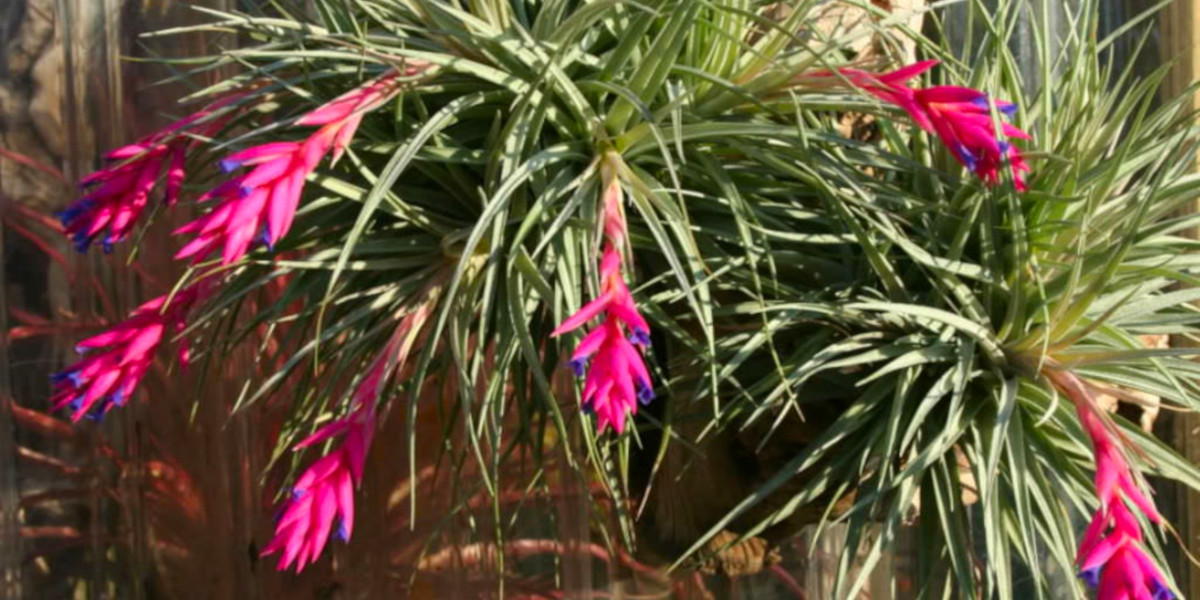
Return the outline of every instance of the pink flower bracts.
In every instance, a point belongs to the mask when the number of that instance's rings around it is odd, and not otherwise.
[[[233,153],[219,162],[222,170],[228,173],[241,168],[252,167],[249,171],[225,182],[202,196],[199,201],[220,200],[215,209],[178,229],[174,233],[195,235],[177,254],[175,258],[199,260],[222,247],[222,264],[230,264],[245,255],[257,234],[268,247],[273,247],[290,229],[306,180],[324,158],[331,153],[335,163],[352,139],[365,114],[383,105],[399,91],[403,83],[399,72],[393,70],[313,110],[295,122],[300,126],[319,126],[318,130],[301,142],[271,142]],[[405,73],[415,74],[429,65],[412,65]]]
[[[123,406],[132,395],[152,364],[158,349],[169,336],[182,332],[186,326],[184,317],[201,295],[199,287],[194,284],[170,297],[166,295],[150,300],[134,310],[126,320],[106,331],[79,342],[75,349],[85,357],[51,378],[55,388],[51,401],[52,409],[70,408],[74,422],[86,417],[97,420],[115,406]],[[186,340],[178,342],[178,357],[181,364],[186,366],[190,354]]]
[[[578,376],[584,377],[582,404],[585,411],[596,415],[598,431],[602,432],[611,425],[619,434],[624,431],[628,415],[636,413],[638,403],[649,403],[654,397],[653,384],[640,350],[650,346],[649,325],[639,312],[623,277],[621,252],[626,230],[621,203],[621,188],[618,180],[613,176],[606,186],[603,205],[605,240],[600,269],[600,296],[588,303],[558,326],[551,335],[555,337],[579,328],[595,317],[602,316],[603,322],[587,334],[574,351],[570,364]]]
[[[928,60],[887,73],[877,74],[850,68],[839,69],[839,73],[859,88],[884,101],[902,108],[922,130],[935,134],[959,162],[989,185],[1000,183],[1000,170],[1007,160],[1016,189],[1026,190],[1025,175],[1030,169],[1019,150],[1008,139],[1031,139],[1027,133],[1008,123],[999,123],[1001,136],[997,136],[987,95],[975,89],[955,86],[939,86],[917,89],[908,87],[909,81],[934,67],[939,61]],[[994,99],[996,109],[1003,115],[1013,117],[1017,108],[1014,103]]]

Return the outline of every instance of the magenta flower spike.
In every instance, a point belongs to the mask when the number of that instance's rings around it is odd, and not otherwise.
[[[1095,482],[1099,506],[1081,539],[1076,560],[1080,578],[1090,587],[1096,589],[1096,600],[1173,600],[1175,596],[1162,572],[1150,556],[1144,544],[1144,535],[1139,521],[1131,509],[1136,508],[1151,523],[1161,523],[1163,519],[1134,476],[1134,472],[1121,448],[1121,438],[1112,424],[1105,419],[1087,387],[1076,375],[1061,370],[1047,370],[1045,375],[1074,402],[1081,425],[1092,443],[1096,460]]]
[[[840,73],[856,86],[884,101],[902,108],[920,128],[937,136],[959,162],[989,185],[997,185],[1000,181],[1000,170],[1007,160],[1017,190],[1026,190],[1025,174],[1031,170],[1019,150],[1009,139],[1031,139],[1027,133],[1007,123],[999,124],[1001,136],[997,136],[987,95],[980,91],[959,86],[940,86],[918,89],[908,87],[909,81],[935,66],[938,61],[930,60],[878,75],[855,69],[839,69]],[[1003,115],[1012,117],[1017,108],[1012,102],[994,100],[997,110]]]
[[[1077,410],[1081,423],[1092,440],[1096,458],[1096,487],[1100,505],[1081,541],[1076,560],[1080,577],[1097,591],[1097,600],[1170,600],[1175,597],[1162,573],[1150,557],[1143,543],[1143,531],[1130,506],[1136,507],[1151,523],[1160,523],[1162,518],[1149,498],[1135,481],[1131,468],[1121,451],[1114,434],[1108,430],[1093,408],[1080,403]]]
[[[313,110],[296,121],[298,126],[320,126],[317,131],[301,142],[272,142],[230,154],[219,163],[222,170],[228,173],[243,168],[251,170],[224,183],[201,197],[201,201],[220,200],[215,209],[176,230],[175,234],[193,234],[193,238],[176,254],[176,258],[198,261],[222,248],[222,264],[230,264],[246,254],[257,235],[270,249],[290,230],[307,178],[330,152],[335,163],[352,139],[365,113],[377,109],[397,94],[401,85],[400,72],[393,70]],[[430,67],[427,63],[410,63],[405,70],[405,74],[417,74]]]
[[[333,450],[310,465],[296,480],[276,522],[274,537],[262,552],[263,556],[281,552],[277,570],[286,570],[294,565],[297,572],[316,561],[331,537],[347,542],[352,534],[355,516],[353,494],[362,481],[366,457],[373,437],[376,421],[376,407],[386,379],[405,364],[422,326],[431,313],[434,305],[432,292],[416,309],[404,316],[391,338],[353,391],[349,414],[326,425],[294,446],[296,451],[339,437],[340,442]],[[426,291],[434,290],[441,279],[434,279]]]
[[[149,203],[151,195],[165,171],[164,205],[171,206],[178,200],[183,180],[186,154],[198,141],[181,134],[189,129],[202,135],[209,135],[224,125],[226,118],[213,119],[197,124],[241,96],[231,95],[214,102],[199,111],[131,144],[110,151],[104,158],[110,165],[82,178],[80,185],[85,191],[83,196],[58,214],[66,232],[72,239],[77,250],[84,253],[98,237],[106,253],[129,235]]]
[[[278,569],[283,571],[294,565],[298,572],[317,560],[331,536],[342,541],[348,541],[353,531],[354,519],[353,491],[361,482],[365,459],[375,427],[375,400],[366,393],[356,393],[358,407],[344,418],[327,425],[295,446],[298,450],[339,436],[342,442],[331,452],[310,465],[295,482],[289,499],[276,526],[275,536],[263,551],[263,556],[282,551]]]
[[[53,410],[69,408],[72,420],[77,422],[83,417],[98,420],[115,406],[123,406],[133,394],[153,362],[156,352],[166,338],[181,332],[186,328],[185,316],[201,295],[200,288],[194,285],[175,294],[167,306],[168,297],[164,295],[149,301],[135,309],[126,320],[106,331],[79,342],[75,349],[85,357],[71,366],[51,377],[55,390],[50,400]],[[185,367],[189,357],[186,342],[178,344],[178,358]]]
[[[556,337],[579,328],[596,317],[603,317],[602,323],[586,335],[576,348],[569,363],[576,375],[584,378],[582,404],[584,411],[596,415],[598,431],[602,433],[611,425],[618,434],[623,433],[629,414],[636,414],[639,402],[646,405],[654,399],[653,384],[641,351],[650,345],[649,325],[639,312],[622,274],[622,258],[619,249],[627,233],[621,207],[621,192],[619,182],[614,177],[606,188],[604,200],[604,229],[607,238],[600,266],[601,295],[584,306],[558,326],[550,335]]]

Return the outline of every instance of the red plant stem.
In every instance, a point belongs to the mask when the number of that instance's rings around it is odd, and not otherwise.
[[[31,168],[33,168],[48,174],[64,183],[68,183],[68,180],[62,172],[48,165],[42,163],[22,154],[0,148],[0,156]]]
[[[15,306],[9,308],[9,313],[15,320],[20,322],[25,325],[36,326],[48,326],[55,325],[49,319],[38,314],[30,312]]]
[[[58,471],[67,476],[79,476],[83,475],[83,470],[58,459],[32,450],[23,446],[18,446],[17,451],[18,457],[33,464],[50,468]]]
[[[9,405],[15,421],[18,425],[45,436],[52,437],[62,440],[72,439],[80,435],[80,431],[60,420],[54,418],[44,413],[21,406],[10,401]]]
[[[19,213],[20,217],[34,221],[58,234],[62,234],[64,229],[61,222],[37,209],[32,208],[21,203],[13,201],[9,198],[5,196],[0,196],[0,200],[4,201],[4,210]],[[4,217],[8,218],[11,216],[6,213]]]
[[[418,570],[442,571],[452,567],[473,567],[493,562],[496,557],[497,546],[493,543],[484,542],[458,547],[448,547],[421,559],[417,566]],[[597,544],[563,543],[556,540],[517,540],[503,544],[504,555],[520,559],[541,554],[578,555],[588,555],[606,562],[612,560],[609,552]],[[647,574],[659,574],[658,570],[637,561],[621,549],[616,553],[621,562],[630,569]]]
[[[80,539],[84,536],[79,530],[73,527],[63,526],[25,526],[20,528],[20,534],[23,539],[42,539],[46,538],[67,539]]]
[[[16,222],[10,215],[4,214],[1,221],[3,225],[29,241],[36,246],[54,262],[60,265],[64,270],[69,283],[76,282],[77,270],[71,268],[66,257],[41,236]],[[5,210],[20,212],[23,217],[33,219],[57,232],[62,233],[61,225],[45,216],[32,213],[30,209],[13,202],[0,194],[0,202]],[[98,278],[92,276],[89,281],[90,286],[95,289],[96,295],[109,313],[113,313],[113,307],[103,285]],[[135,263],[130,267],[145,278],[146,274],[139,264]]]
[[[43,316],[27,311],[15,306],[9,306],[9,316],[16,322],[21,323],[8,329],[8,339],[12,341],[61,333],[69,333],[73,336],[77,334],[77,330],[90,330],[100,328],[104,323],[91,322],[79,319],[68,322],[56,323]]]
[[[64,267],[67,267],[67,259],[63,254],[53,247],[42,237],[18,223],[13,219],[6,217],[3,220],[4,226],[18,235],[26,239],[38,248],[41,252],[45,254],[54,262]],[[70,272],[67,277],[71,277]]]
[[[19,326],[8,329],[7,338],[9,342],[33,338],[42,336],[51,335],[58,332],[60,328],[51,326]]]
[[[803,589],[793,576],[785,569],[779,565],[771,565],[768,570],[775,577],[792,593],[797,600],[807,600],[807,597]]]
[[[65,440],[76,438],[81,432],[69,424],[39,411],[30,409],[10,401],[9,405],[15,424],[45,436]],[[115,449],[102,443],[95,447],[99,454],[109,460],[118,468],[124,469],[124,462]],[[57,468],[58,464],[46,463],[40,459],[49,457],[27,449],[21,448],[18,452],[27,451],[21,457],[34,462]],[[80,469],[58,462],[75,470],[67,474],[81,473]]]

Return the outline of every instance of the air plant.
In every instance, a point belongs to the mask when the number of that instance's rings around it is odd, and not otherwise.
[[[208,28],[237,28],[252,44],[214,56],[196,72],[238,64],[241,72],[193,96],[238,110],[189,161],[216,163],[225,175],[195,185],[198,218],[179,231],[194,237],[177,255],[192,262],[177,289],[203,284],[207,293],[170,318],[207,369],[260,326],[287,328],[286,340],[262,360],[268,372],[246,386],[235,411],[269,398],[289,406],[276,457],[299,472],[267,553],[282,552],[281,569],[317,562],[331,537],[350,538],[354,499],[377,413],[403,410],[409,449],[434,444],[468,498],[484,492],[494,507],[486,542],[501,547],[515,534],[498,490],[513,482],[531,495],[553,487],[540,468],[551,454],[601,485],[612,500],[592,524],[610,545],[652,552],[671,565],[757,537],[776,545],[805,525],[848,524],[837,595],[853,597],[902,525],[918,512],[918,583],[930,594],[946,585],[962,597],[1014,597],[1014,565],[1025,563],[1033,590],[1048,593],[1045,557],[1107,598],[1166,598],[1175,593],[1161,557],[1165,529],[1141,474],[1199,485],[1200,470],[1093,401],[1099,386],[1151,393],[1182,410],[1200,408],[1192,350],[1141,348],[1139,333],[1193,335],[1195,299],[1193,245],[1181,235],[1196,219],[1175,215],[1195,195],[1193,118],[1182,97],[1154,104],[1166,67],[1144,76],[1102,60],[1113,41],[1094,37],[1098,2],[1086,0],[1070,10],[1073,32],[1057,42],[1034,26],[1042,83],[1031,90],[1006,43],[1022,19],[1021,1],[969,2],[983,38],[966,49],[910,31],[868,30],[863,35],[908,36],[927,61],[883,66],[858,63],[843,44],[810,31],[811,2],[772,22],[759,4],[676,1],[648,3],[480,0],[463,6],[432,2],[316,0],[315,20],[267,7],[246,14],[213,12]],[[847,111],[874,115],[876,135],[866,141],[840,135],[834,125]],[[679,486],[677,467],[734,484],[708,495]],[[742,448],[732,474],[701,471],[729,442]],[[122,151],[95,182],[133,172],[146,155]],[[414,424],[430,410],[445,418],[442,435],[421,437]],[[253,291],[282,285],[277,303],[242,310]],[[970,467],[979,502],[964,504],[958,457]],[[452,391],[453,403],[421,402],[434,382]],[[128,201],[139,208],[152,177],[145,167]],[[398,327],[427,341],[398,351],[393,333]],[[515,568],[495,551],[483,554],[501,574]],[[573,390],[562,378],[571,367],[584,378]],[[1087,531],[1076,531],[1072,517],[1093,514]],[[943,12],[930,9],[928,31],[938,31]],[[411,463],[408,494],[423,481]],[[169,128],[153,144],[172,146]]]

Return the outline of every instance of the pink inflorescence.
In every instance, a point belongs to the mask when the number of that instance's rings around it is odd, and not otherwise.
[[[602,432],[610,425],[619,433],[623,432],[628,415],[637,411],[638,402],[648,404],[654,397],[652,381],[638,347],[648,348],[650,341],[648,324],[639,312],[622,274],[622,260],[620,249],[626,230],[620,203],[621,196],[619,182],[614,179],[608,186],[605,193],[604,212],[606,240],[600,267],[601,294],[563,322],[552,332],[552,336],[558,336],[581,327],[593,318],[603,315],[603,322],[584,337],[573,354],[570,364],[578,376],[584,377],[583,408],[597,417],[597,429]]]
[[[929,59],[885,74],[875,74],[855,69],[839,69],[840,73],[856,86],[887,102],[904,109],[921,129],[936,135],[958,161],[989,185],[1000,183],[1000,170],[1006,159],[1010,167],[1015,187],[1019,190],[1026,189],[1025,174],[1030,170],[1019,149],[1007,139],[1031,139],[1027,133],[1008,123],[999,123],[1001,136],[997,136],[987,95],[975,89],[955,86],[936,86],[919,89],[908,88],[909,81],[934,67],[939,61]],[[1012,117],[1018,109],[1014,103],[994,99],[995,108],[1003,115]]]
[[[268,247],[273,247],[290,229],[306,179],[331,151],[335,163],[352,139],[364,115],[382,105],[398,91],[401,81],[399,71],[391,71],[317,108],[299,119],[295,125],[321,127],[301,142],[271,142],[233,153],[220,161],[221,169],[228,173],[244,167],[254,167],[247,172],[223,183],[202,196],[198,201],[219,200],[219,204],[210,212],[176,230],[175,234],[191,234],[196,236],[176,254],[176,258],[201,259],[222,246],[222,262],[229,265],[247,252],[257,234]]]
[[[353,530],[354,516],[354,489],[361,484],[364,465],[375,427],[375,401],[372,392],[364,391],[371,385],[364,383],[356,397],[357,407],[348,415],[324,427],[294,447],[298,450],[341,435],[341,442],[334,450],[309,466],[293,485],[290,496],[276,525],[275,536],[264,551],[264,555],[283,551],[278,566],[279,570],[286,570],[294,563],[297,571],[314,562],[320,555],[331,535],[343,541],[348,541]]]
[[[1159,523],[1163,520],[1150,498],[1146,496],[1135,481],[1131,468],[1112,434],[1089,404],[1078,403],[1078,414],[1084,428],[1092,441],[1096,457],[1096,486],[1100,505],[1082,538],[1077,557],[1080,577],[1091,587],[1097,590],[1097,600],[1169,600],[1175,597],[1162,573],[1145,550],[1141,526],[1127,503],[1132,503],[1150,522]]]
[[[206,136],[223,126],[226,118],[211,118],[217,111],[240,96],[229,96],[136,142],[111,151],[104,156],[110,165],[83,178],[79,185],[86,190],[83,197],[58,213],[65,230],[80,252],[85,252],[96,238],[107,231],[100,241],[106,253],[129,235],[149,202],[150,196],[166,170],[163,202],[169,207],[178,200],[183,180],[187,152],[198,142],[183,133],[186,129]]]
[[[86,356],[72,366],[52,376],[55,389],[51,402],[53,409],[70,408],[74,422],[86,417],[97,421],[115,406],[122,406],[128,401],[153,362],[157,350],[167,336],[182,332],[186,325],[184,317],[200,295],[199,287],[191,286],[170,297],[164,295],[149,301],[137,308],[125,321],[102,333],[86,339],[76,344],[76,350]],[[186,340],[178,342],[178,356],[181,364],[186,365],[190,353]]]
[[[364,464],[374,432],[376,420],[376,408],[384,383],[391,374],[403,368],[424,323],[432,311],[434,295],[430,294],[415,309],[404,316],[390,340],[374,361],[352,395],[352,409],[346,416],[327,425],[293,447],[298,450],[341,436],[340,444],[331,452],[310,465],[296,481],[277,521],[273,539],[263,551],[263,556],[283,552],[277,568],[284,571],[294,564],[298,573],[317,559],[331,536],[347,542],[353,530],[354,514],[353,491],[362,481]],[[436,279],[427,290],[436,288]]]

